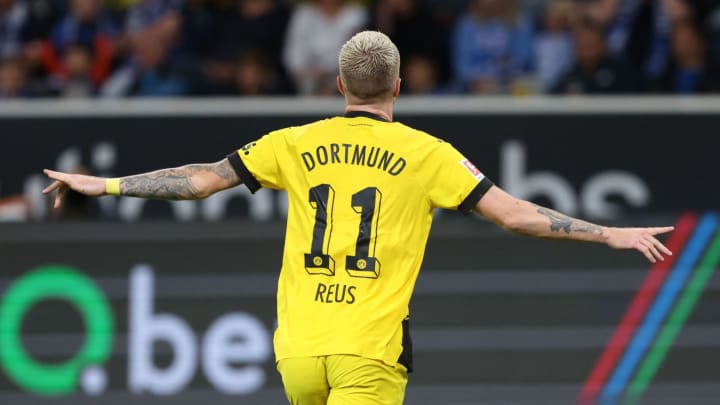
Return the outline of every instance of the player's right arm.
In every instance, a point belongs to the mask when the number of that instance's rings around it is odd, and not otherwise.
[[[568,239],[603,243],[615,249],[634,249],[640,251],[653,263],[659,260],[664,260],[663,255],[672,255],[671,251],[655,238],[655,235],[666,233],[672,231],[674,227],[636,228],[625,228],[605,227],[571,217],[551,209],[539,206],[527,201],[516,198],[496,186],[492,186],[477,203],[474,210],[506,230],[534,237],[553,239]]]
[[[228,158],[217,162],[205,164],[191,164],[175,168],[171,168],[115,179],[109,179],[85,175],[64,173],[45,169],[45,174],[54,181],[51,185],[44,189],[42,193],[47,194],[57,191],[54,203],[55,208],[60,206],[65,192],[70,189],[89,196],[101,196],[110,194],[154,199],[177,200],[189,200],[205,198],[219,191],[238,185],[241,181]]]

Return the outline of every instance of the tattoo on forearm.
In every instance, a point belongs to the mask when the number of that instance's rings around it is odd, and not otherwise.
[[[198,190],[191,180],[193,176],[203,172],[212,173],[227,181],[229,186],[241,183],[235,172],[228,162],[224,160],[213,164],[192,164],[177,168],[165,169],[143,174],[121,178],[120,186],[122,195],[146,198],[174,200],[184,200],[201,198],[205,196],[202,190]]]
[[[209,170],[216,174],[220,177],[234,184],[240,184],[240,179],[230,163],[227,159],[225,159],[211,165],[213,167]]]
[[[567,235],[572,232],[587,233],[591,233],[599,235],[603,235],[603,228],[594,224],[572,218],[559,212],[543,207],[538,207],[538,213],[547,217],[550,221],[550,231],[555,232],[564,231]]]
[[[121,180],[121,194],[129,196],[148,198],[167,199],[171,200],[192,199],[197,198],[198,191],[192,184],[190,176],[199,169],[191,167],[159,170],[155,172],[126,177]]]

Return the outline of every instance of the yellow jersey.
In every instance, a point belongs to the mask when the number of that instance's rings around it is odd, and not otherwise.
[[[457,209],[468,213],[492,184],[477,168],[448,143],[397,122],[390,122],[367,112],[350,112],[345,115],[272,132],[227,156],[243,182],[253,193],[262,187],[287,190],[289,203],[284,250],[277,294],[278,325],[274,337],[276,359],[339,354],[351,354],[380,360],[390,366],[400,362],[411,369],[410,344],[407,328],[411,295],[420,269],[435,208]]]

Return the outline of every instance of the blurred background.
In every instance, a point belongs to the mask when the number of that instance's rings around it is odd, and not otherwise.
[[[639,253],[612,251],[602,246],[534,240],[507,234],[480,218],[439,210],[411,308],[416,371],[410,376],[406,404],[714,404],[720,396],[720,223],[719,157],[720,85],[720,0],[386,0],[353,2],[336,0],[0,0],[0,404],[286,404],[270,346],[275,322],[275,285],[280,264],[288,197],[266,189],[253,196],[241,186],[200,201],[169,202],[117,197],[90,199],[70,193],[63,209],[55,210],[40,192],[47,184],[42,168],[117,177],[187,163],[216,161],[271,130],[343,113],[335,84],[340,46],[359,29],[377,29],[390,35],[402,55],[402,97],[397,100],[395,119],[451,142],[496,183],[518,197],[611,226],[676,225],[676,231],[665,238],[676,254],[662,264],[650,265]]]
[[[388,33],[399,47],[403,61],[403,93],[418,94],[704,94],[719,91],[718,65],[720,58],[720,9],[716,0],[387,0],[355,2],[336,0],[291,1],[287,0],[0,0],[0,98],[79,97],[117,98],[138,96],[335,95],[336,55],[343,42],[360,29],[375,29]]]

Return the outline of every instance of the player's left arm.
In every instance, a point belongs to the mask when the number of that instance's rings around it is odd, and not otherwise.
[[[57,191],[54,205],[59,208],[63,195],[69,188],[89,196],[98,196],[113,194],[152,199],[177,200],[189,200],[205,198],[217,192],[240,184],[241,180],[227,158],[214,163],[200,164],[193,164],[130,176],[122,177],[118,179],[107,179],[99,177],[65,173],[44,169],[45,174],[51,179],[55,181],[42,192],[46,194]],[[117,189],[108,193],[108,181],[116,181]]]
[[[671,251],[656,239],[655,235],[666,233],[672,231],[674,227],[638,228],[627,228],[607,227],[576,219],[551,209],[539,206],[527,201],[516,198],[496,186],[492,186],[478,202],[474,210],[506,230],[517,233],[540,238],[579,240],[603,243],[615,249],[635,249],[644,254],[648,260],[654,263],[658,260],[664,260],[664,255],[672,255]]]

